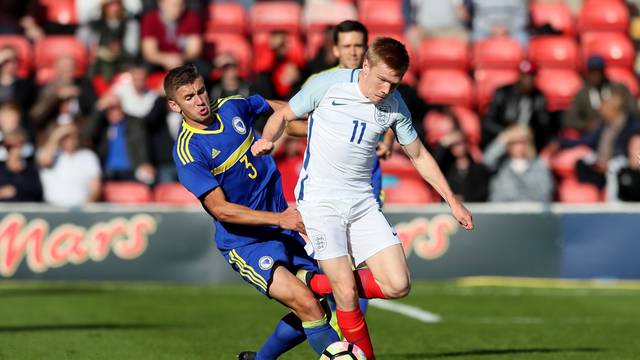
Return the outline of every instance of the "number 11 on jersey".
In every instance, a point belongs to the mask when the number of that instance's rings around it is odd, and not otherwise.
[[[359,126],[361,126],[361,128],[359,136],[356,144],[360,144],[363,138],[364,133],[366,128],[366,122],[363,121],[353,120],[354,127],[353,130],[351,137],[350,142],[354,142],[357,132]]]

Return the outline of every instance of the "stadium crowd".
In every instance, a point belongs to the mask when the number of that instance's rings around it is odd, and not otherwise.
[[[640,40],[640,1],[612,0],[309,0],[305,1],[91,0],[3,0],[0,5],[0,201],[45,201],[53,205],[74,206],[101,200],[120,203],[157,202],[187,203],[196,201],[179,185],[170,152],[181,123],[181,115],[168,110],[161,84],[167,69],[192,62],[206,78],[211,99],[258,93],[266,98],[288,100],[311,74],[336,66],[331,26],[345,19],[358,19],[368,27],[371,39],[381,35],[395,37],[409,46],[412,64],[399,89],[411,111],[415,128],[442,168],[455,193],[467,202],[504,201],[565,202],[640,201],[640,164],[629,159],[640,153],[640,121],[637,102],[639,93],[636,49]],[[424,183],[406,157],[397,149],[390,160],[382,162],[386,203],[426,203],[438,201],[439,196]],[[275,154],[289,201],[293,199],[293,187],[303,160],[305,141],[289,137]]]

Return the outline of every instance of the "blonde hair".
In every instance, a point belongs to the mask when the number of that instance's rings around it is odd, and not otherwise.
[[[404,74],[409,67],[410,61],[408,53],[404,44],[390,37],[379,37],[375,39],[366,52],[365,57],[370,64],[372,66],[382,62],[395,71]]]

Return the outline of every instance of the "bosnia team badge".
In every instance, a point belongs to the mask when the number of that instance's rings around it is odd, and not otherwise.
[[[242,118],[235,116],[232,120],[232,124],[235,131],[240,134],[243,135],[246,133],[246,127],[242,119]]]

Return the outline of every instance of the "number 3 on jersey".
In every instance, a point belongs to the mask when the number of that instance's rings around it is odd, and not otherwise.
[[[240,162],[245,164],[245,168],[250,169],[251,171],[248,175],[249,178],[251,179],[255,179],[257,176],[257,171],[253,164],[250,162],[249,162],[246,154],[245,154],[240,158]]]
[[[358,133],[358,128],[360,125],[361,129],[357,140],[357,144],[360,144],[363,138],[364,133],[366,128],[366,122],[363,121],[353,120],[354,127],[353,130],[351,137],[350,142],[354,142],[356,138],[356,134]]]

